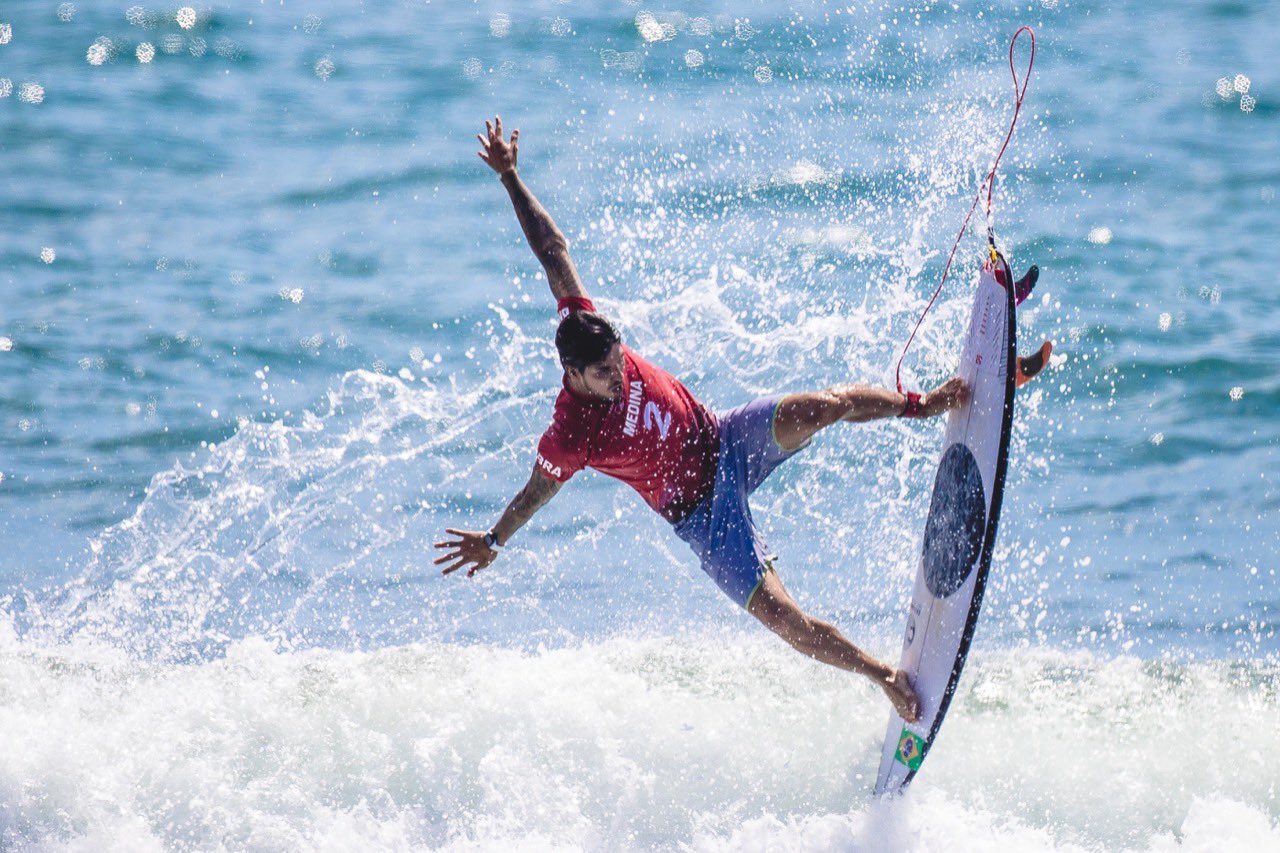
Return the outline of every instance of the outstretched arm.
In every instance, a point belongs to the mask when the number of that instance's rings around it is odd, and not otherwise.
[[[530,246],[546,272],[552,294],[557,300],[567,297],[586,297],[586,293],[569,254],[567,241],[550,216],[522,181],[516,170],[519,130],[513,130],[509,142],[504,140],[500,116],[492,122],[485,120],[486,134],[477,136],[482,146],[478,156],[498,174],[510,197],[518,219]]]
[[[535,468],[528,482],[509,504],[491,531],[498,545],[502,545],[560,490],[563,484],[548,477]],[[449,528],[445,530],[459,539],[434,543],[436,548],[449,549],[445,555],[433,560],[436,565],[450,563],[442,570],[442,574],[448,574],[469,564],[468,577],[491,564],[499,553],[485,543],[485,531],[466,531]]]

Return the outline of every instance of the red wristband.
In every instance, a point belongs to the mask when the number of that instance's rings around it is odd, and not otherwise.
[[[557,301],[557,309],[558,319],[562,320],[572,313],[578,311],[596,312],[596,309],[589,297],[578,297],[568,296],[562,297]]]
[[[915,392],[905,392],[906,402],[898,417],[907,418],[916,418],[922,416],[921,395]]]

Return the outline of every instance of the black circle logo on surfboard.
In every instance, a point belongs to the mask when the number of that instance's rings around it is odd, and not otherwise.
[[[981,474],[974,456],[964,444],[956,443],[946,449],[937,473],[924,537],[923,556],[926,584],[931,593],[938,598],[946,598],[959,590],[972,571],[980,552],[985,531],[986,505]]]

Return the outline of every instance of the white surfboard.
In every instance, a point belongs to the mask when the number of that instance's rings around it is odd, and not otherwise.
[[[998,254],[982,269],[968,333],[958,373],[973,390],[968,404],[950,413],[925,530],[921,558],[908,615],[900,666],[909,674],[920,700],[921,719],[912,725],[891,713],[875,793],[899,793],[911,782],[935,740],[957,686],[976,625],[997,531],[1012,423],[1016,356],[1015,305],[1010,267]]]

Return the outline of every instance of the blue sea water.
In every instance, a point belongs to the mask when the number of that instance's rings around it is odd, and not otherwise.
[[[1177,850],[1280,849],[1279,420],[1280,233],[1279,18],[1272,3],[941,3],[329,2],[196,5],[19,1],[0,10],[0,732],[0,847],[7,849],[454,849]],[[871,686],[798,657],[725,600],[666,526],[625,487],[591,472],[577,476],[475,580],[437,575],[432,546],[446,526],[486,529],[526,478],[558,386],[551,298],[498,182],[476,157],[474,135],[495,112],[521,131],[521,173],[565,230],[588,289],[634,347],[720,410],[761,394],[853,381],[886,383],[1011,117],[1007,40],[1022,23],[1037,28],[1035,76],[995,193],[995,230],[1017,270],[1039,263],[1042,283],[1019,315],[1024,348],[1053,339],[1053,365],[1020,395],[1000,539],[974,651],[946,727],[909,797],[890,804],[869,797],[888,705]],[[896,658],[942,426],[895,421],[831,430],[757,492],[754,507],[794,595],[879,657]],[[953,370],[981,249],[981,221],[903,367],[909,384],[928,387]]]

